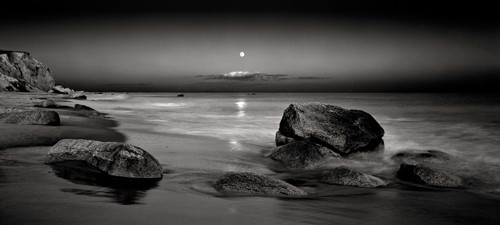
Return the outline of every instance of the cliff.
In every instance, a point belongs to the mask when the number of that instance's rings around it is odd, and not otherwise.
[[[51,90],[55,83],[50,71],[50,69],[37,60],[31,57],[29,52],[0,50],[0,91],[10,91],[33,92],[47,91]]]

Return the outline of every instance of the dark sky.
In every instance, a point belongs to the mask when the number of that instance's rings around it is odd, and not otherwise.
[[[494,6],[475,1],[473,5],[442,2],[423,1],[400,3],[390,1],[378,2],[351,1],[347,3],[339,2],[327,5],[318,1],[207,1],[200,3],[193,1],[126,1],[54,3],[50,2],[14,3],[5,7],[0,27],[0,49],[27,51],[51,68],[58,83],[76,89],[100,91],[236,91],[247,92],[270,91],[302,92],[319,91],[323,92],[356,91],[495,91],[500,82],[500,20]],[[238,76],[230,76],[231,71],[244,71]],[[238,56],[241,51],[246,53],[245,57]]]

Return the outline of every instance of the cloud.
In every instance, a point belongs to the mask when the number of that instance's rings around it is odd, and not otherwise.
[[[281,74],[269,74],[258,72],[238,71],[234,71],[229,73],[210,75],[199,75],[195,76],[206,80],[211,80],[234,81],[246,81],[251,82],[272,81],[295,80],[297,79],[302,80],[307,80],[324,79],[326,78],[310,76],[297,77]]]

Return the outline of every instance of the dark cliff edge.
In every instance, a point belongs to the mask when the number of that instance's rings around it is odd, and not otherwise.
[[[29,52],[21,51],[0,50],[0,91],[29,92],[46,92],[50,90],[54,87],[55,83],[51,73],[50,69],[31,56]]]

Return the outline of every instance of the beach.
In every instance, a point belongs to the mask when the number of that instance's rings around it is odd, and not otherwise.
[[[0,124],[0,224],[209,224],[477,224],[498,224],[500,217],[497,213],[500,209],[498,165],[500,136],[497,131],[499,118],[497,114],[500,105],[498,95],[388,94],[294,94],[258,93],[252,96],[245,93],[185,93],[185,97],[179,98],[176,93],[116,93],[88,94],[88,101],[63,99],[51,94],[25,94],[1,93],[3,104],[11,103],[20,109],[30,107],[41,98],[54,97],[59,105],[84,104],[107,114],[105,119],[88,118],[68,109],[54,109],[61,115],[61,127]],[[300,171],[289,170],[266,155],[275,147],[274,136],[284,109],[293,102],[323,102],[367,111],[375,117],[386,131],[384,152],[361,154],[346,160],[333,160],[324,167],[345,165],[373,174],[387,181],[388,186],[379,188],[363,188],[321,184],[314,177],[318,170]],[[70,138],[125,142],[141,147],[159,160],[164,170],[163,178],[154,186],[136,188],[117,186],[100,178],[43,164],[51,145],[61,138]],[[461,159],[460,164],[452,163],[444,165],[463,177],[474,178],[465,189],[430,188],[405,184],[394,176],[399,165],[391,162],[390,157],[399,151],[411,149],[423,150],[436,148]],[[249,171],[282,179],[299,187],[308,193],[308,197],[274,197],[225,195],[214,190],[213,185],[219,176],[230,171]]]

